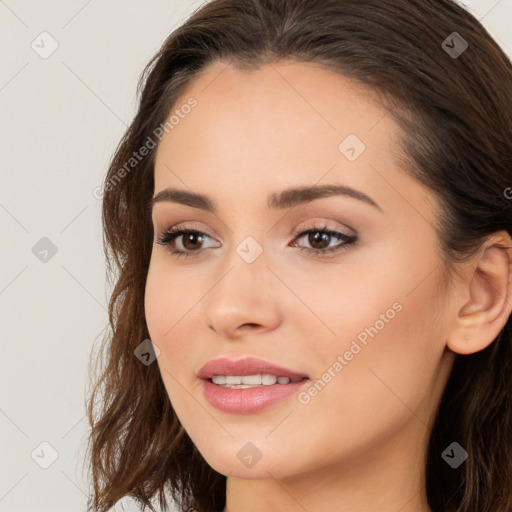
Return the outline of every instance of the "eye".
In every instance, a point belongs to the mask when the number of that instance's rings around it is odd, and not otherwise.
[[[357,243],[357,235],[350,235],[330,229],[325,225],[323,226],[309,226],[294,234],[295,238],[292,247],[296,247],[296,241],[308,235],[306,241],[312,247],[300,247],[300,252],[304,251],[321,257],[325,257],[347,249]],[[196,257],[203,253],[203,245],[206,239],[212,239],[209,235],[204,232],[191,227],[183,226],[178,227],[172,226],[157,239],[158,244],[168,247],[170,253],[178,257]],[[332,241],[339,242],[333,247],[329,247]],[[217,244],[209,247],[219,247],[218,241]]]
[[[211,238],[207,234],[194,228],[189,228],[186,226],[181,226],[179,227],[173,226],[168,230],[166,231],[158,238],[157,243],[168,247],[170,252],[178,257],[197,257],[202,251],[202,245],[204,242],[205,238]]]
[[[345,250],[355,245],[358,239],[356,235],[350,235],[330,229],[326,225],[322,226],[310,226],[294,234],[297,241],[307,235],[306,241],[312,247],[301,247],[300,250],[323,257],[333,256],[340,251]],[[331,241],[338,242],[337,245],[329,247]]]

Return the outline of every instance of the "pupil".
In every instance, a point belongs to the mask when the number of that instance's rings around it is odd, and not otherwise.
[[[327,247],[328,248],[330,235],[326,233],[318,232],[314,232],[316,233],[311,233],[309,236],[309,242],[312,246],[313,248],[317,248],[321,249]],[[321,247],[315,247],[316,243],[320,243]]]
[[[184,237],[183,244],[186,249],[193,249],[195,245],[196,249],[197,248],[197,244],[201,242],[202,241],[202,237],[200,234],[196,233],[189,233],[188,235]],[[191,239],[192,241],[192,247],[187,247],[188,243]]]

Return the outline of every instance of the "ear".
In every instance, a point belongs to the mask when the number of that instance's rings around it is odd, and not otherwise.
[[[505,231],[500,231],[490,236],[479,250],[468,269],[461,292],[457,316],[447,339],[447,347],[456,353],[463,354],[474,353],[483,350],[493,342],[505,325],[512,311],[512,241],[510,235]]]

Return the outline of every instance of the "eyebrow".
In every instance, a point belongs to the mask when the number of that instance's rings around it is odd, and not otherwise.
[[[372,199],[365,193],[345,185],[332,184],[328,185],[307,186],[288,189],[270,194],[267,199],[267,206],[271,209],[286,209],[310,202],[317,199],[341,195],[359,200],[368,204],[376,208],[382,212],[382,208]],[[162,202],[171,202],[181,204],[213,213],[217,212],[215,204],[208,196],[201,194],[179,189],[169,188],[165,188],[150,199],[149,208],[152,209],[155,204]]]

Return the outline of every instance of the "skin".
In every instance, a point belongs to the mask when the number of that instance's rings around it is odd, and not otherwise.
[[[208,195],[218,208],[216,214],[172,202],[156,202],[152,214],[155,238],[147,280],[145,302],[147,324],[152,340],[161,351],[157,360],[167,392],[180,421],[208,464],[227,477],[227,512],[296,511],[429,512],[423,475],[426,446],[435,412],[457,353],[477,352],[493,341],[510,315],[510,257],[495,242],[511,243],[507,233],[496,234],[459,272],[450,287],[443,289],[438,241],[434,228],[438,205],[432,193],[401,170],[396,159],[401,131],[367,90],[343,77],[313,64],[285,61],[245,72],[225,63],[211,65],[176,102],[176,109],[193,96],[199,104],[160,140],[155,163],[155,194],[170,186]],[[364,329],[374,325],[396,302],[402,307],[366,345],[305,405],[294,395],[256,414],[240,415],[215,410],[204,398],[196,372],[213,358],[253,356],[308,374],[313,382],[321,378]],[[326,197],[282,211],[267,208],[268,194],[299,185],[346,184],[369,195],[383,211],[357,199],[343,196]],[[316,226],[320,232],[323,226],[347,234],[357,233],[357,244],[324,258],[299,249],[321,247],[305,235],[299,239],[293,236],[295,230]],[[203,254],[185,260],[155,241],[168,227],[185,224],[206,233],[202,245],[179,236],[174,248]],[[356,134],[367,148],[355,161],[349,161],[337,148],[348,134]],[[264,249],[261,255],[250,265],[237,254],[236,247],[249,235]],[[254,466],[246,467],[236,453],[250,441],[263,455]],[[331,237],[326,244],[334,248],[343,243]]]

